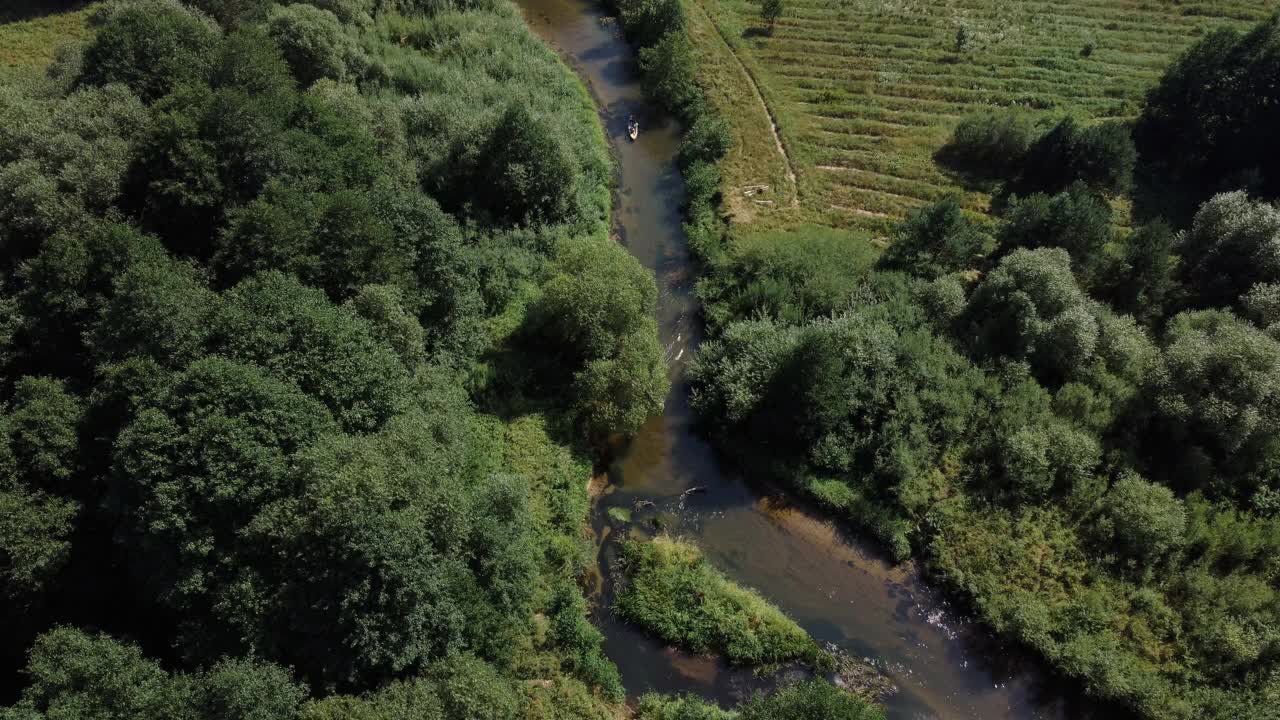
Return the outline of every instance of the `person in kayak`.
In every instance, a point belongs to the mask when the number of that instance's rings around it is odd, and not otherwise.
[[[630,139],[634,141],[638,136],[639,127],[638,122],[633,114],[631,114],[628,119],[627,132]]]

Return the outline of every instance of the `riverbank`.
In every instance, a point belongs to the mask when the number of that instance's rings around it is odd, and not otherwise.
[[[521,5],[532,28],[564,55],[591,88],[607,131],[615,139],[619,168],[615,217],[620,241],[655,274],[658,284],[658,327],[673,384],[662,416],[650,419],[607,469],[594,517],[597,537],[609,539],[609,509],[628,512],[637,522],[657,518],[671,530],[696,541],[710,562],[735,582],[754,588],[818,640],[873,660],[900,689],[885,705],[889,717],[1060,718],[1081,716],[1079,705],[1007,648],[951,611],[945,599],[927,588],[913,571],[892,565],[856,539],[723,464],[714,449],[695,431],[683,370],[702,339],[692,291],[695,273],[682,223],[677,127],[645,103],[632,52],[598,6],[585,0],[526,0]],[[627,625],[609,611],[611,591],[606,571],[595,621],[605,635],[605,653],[617,664],[628,692],[694,692],[728,707],[749,694],[757,681],[720,663],[673,652]],[[639,116],[642,130],[637,143],[621,141],[628,114]],[[611,563],[610,542],[602,542],[601,563]]]

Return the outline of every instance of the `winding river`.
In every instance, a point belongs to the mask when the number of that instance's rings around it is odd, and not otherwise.
[[[899,688],[886,702],[889,718],[1072,718],[1105,715],[1051,679],[1031,657],[1005,646],[953,612],[939,594],[930,591],[911,567],[893,565],[871,548],[778,493],[752,484],[750,478],[730,468],[694,431],[684,374],[700,339],[692,268],[681,227],[682,186],[675,162],[679,141],[678,127],[644,103],[631,50],[594,0],[518,0],[532,28],[562,55],[589,86],[614,145],[619,167],[614,215],[621,242],[658,278],[658,325],[673,383],[664,416],[651,418],[608,470],[607,483],[595,510],[595,528],[603,541],[615,529],[606,518],[609,507],[646,508],[679,534],[695,539],[716,566],[740,583],[755,588],[804,626],[815,638],[875,662]],[[695,693],[729,704],[768,682],[744,671],[731,669],[713,659],[689,656],[662,646],[616,618],[609,609],[609,543],[602,542],[602,596],[596,619],[606,637],[606,652],[618,666],[631,696],[650,690]],[[634,112],[642,128],[638,142],[625,140],[626,118]]]

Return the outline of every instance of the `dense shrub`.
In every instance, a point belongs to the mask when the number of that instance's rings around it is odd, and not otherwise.
[[[656,45],[669,32],[683,33],[685,25],[684,10],[679,0],[617,0],[616,4],[619,10],[620,20],[630,39],[637,46],[642,48]]]
[[[736,586],[712,567],[695,546],[669,537],[659,537],[649,541],[632,540],[622,544],[622,567],[627,581],[614,603],[621,615],[667,642],[695,653],[716,652],[735,664],[768,665],[797,661],[816,662],[820,651],[815,642],[796,624],[754,592]]]
[[[696,67],[689,41],[681,30],[673,30],[663,35],[653,45],[641,47],[638,54],[643,83],[647,94],[678,117],[688,119],[701,115],[702,95],[696,79]]]
[[[1280,177],[1269,163],[1279,152],[1275,135],[1266,130],[1280,122],[1280,91],[1272,81],[1280,54],[1280,18],[1273,14],[1246,35],[1232,29],[1218,29],[1187,50],[1165,73],[1158,85],[1151,90],[1135,129],[1138,151],[1154,171],[1188,190],[1188,199],[1195,203],[1215,192],[1246,187],[1271,199],[1280,194]]]
[[[720,329],[736,319],[764,315],[785,322],[799,322],[829,315],[847,308],[875,259],[873,247],[856,235],[815,227],[803,227],[790,231],[738,237],[733,256],[698,286],[699,295],[705,304],[708,323],[713,329]]]
[[[1075,184],[1068,191],[1051,196],[1040,194],[1017,200],[1007,213],[999,232],[1000,253],[1005,254],[1017,248],[1062,248],[1069,254],[1076,273],[1087,283],[1098,273],[1104,247],[1111,239],[1111,210],[1107,204],[1081,184]]]
[[[124,5],[112,12],[84,53],[82,83],[98,86],[116,82],[125,84],[144,101],[151,102],[184,84],[203,79],[221,39],[218,31],[174,2],[150,1]]]
[[[1280,280],[1280,257],[1272,250],[1280,237],[1280,209],[1264,202],[1251,200],[1244,192],[1232,192],[1215,196],[1198,209],[1190,229],[1182,235],[1179,249],[1183,257],[1182,274],[1196,305],[1202,307],[1232,307],[1255,284]]]
[[[981,225],[968,218],[962,213],[958,198],[951,196],[925,208],[911,211],[903,222],[899,224],[894,241],[878,261],[881,268],[905,272],[930,280],[955,272],[974,269],[982,257],[993,249],[994,241]]]
[[[1023,112],[988,111],[963,117],[948,142],[940,151],[940,158],[981,176],[1002,179],[1010,178],[1022,168],[1024,158],[1039,134],[1033,115]]]
[[[1096,192],[1118,195],[1128,192],[1132,185],[1132,178],[1137,158],[1128,125],[1116,120],[1080,127],[1073,118],[1067,117],[1038,139],[1027,151],[1014,186],[1018,193],[1040,192],[1049,193],[1061,192],[1075,183],[1080,183]]]
[[[533,697],[584,717],[604,717],[621,694],[620,681],[587,623],[575,577],[583,568],[587,462],[555,442],[578,443],[569,418],[594,435],[632,429],[661,407],[667,382],[653,323],[653,279],[607,238],[609,160],[588,95],[507,3],[325,0],[276,4],[244,0],[147,0],[104,4],[80,63],[70,49],[51,76],[0,81],[0,397],[0,580],[8,673],[31,647],[26,679],[5,683],[19,703],[0,712],[5,718],[297,718],[302,702],[313,717],[514,718]],[[507,367],[539,369],[559,363],[564,352],[576,353],[573,377],[509,373],[518,385],[497,416],[479,412],[465,392]],[[588,330],[604,339],[571,346],[576,329],[548,324],[534,307],[548,296],[582,309],[571,283],[597,303],[576,317],[595,324],[597,311],[623,317],[621,337],[603,320]],[[63,627],[68,621],[136,637],[146,651]],[[451,149],[477,142],[485,164],[450,165]],[[722,153],[723,139],[711,127],[700,153]],[[554,634],[540,620],[553,612],[565,620]]]

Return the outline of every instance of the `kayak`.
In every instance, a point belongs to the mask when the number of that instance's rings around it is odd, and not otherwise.
[[[638,124],[632,124],[628,126],[628,135],[631,141],[635,141],[638,136]]]

